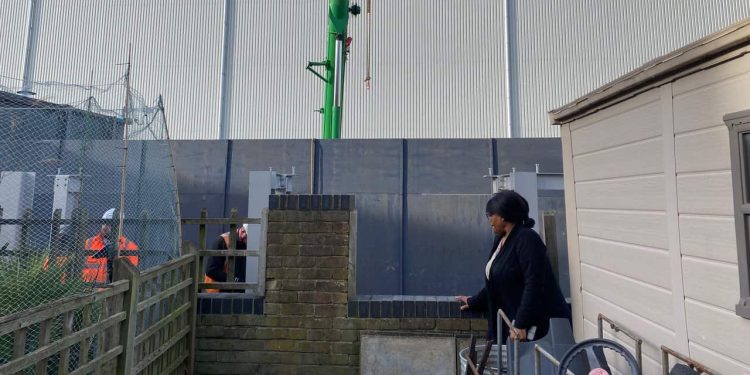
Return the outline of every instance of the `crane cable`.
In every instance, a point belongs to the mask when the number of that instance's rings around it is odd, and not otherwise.
[[[364,81],[367,89],[368,91],[371,87],[370,83],[371,79],[371,52],[370,54],[371,48],[371,0],[367,0],[367,9],[366,32],[366,76]]]

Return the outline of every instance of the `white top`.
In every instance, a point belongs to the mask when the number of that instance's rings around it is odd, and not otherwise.
[[[486,265],[485,270],[486,279],[489,280],[489,278],[491,267],[496,257],[499,253],[504,243],[505,238],[502,238],[494,252],[492,256]]]

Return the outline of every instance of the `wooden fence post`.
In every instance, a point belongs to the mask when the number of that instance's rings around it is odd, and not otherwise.
[[[207,229],[205,223],[201,223],[199,226],[198,251],[207,250]],[[202,282],[203,278],[202,276],[204,263],[204,259],[197,253],[197,259],[198,269],[200,273],[198,278],[198,282]],[[200,215],[200,219],[206,219],[208,216],[207,212],[207,208],[203,208]],[[197,292],[199,293],[202,291],[198,288]]]
[[[115,260],[113,271],[113,281],[129,280],[129,289],[123,294],[123,311],[127,312],[126,319],[121,323],[120,330],[120,339],[123,349],[122,353],[119,357],[117,364],[117,375],[130,375],[134,364],[136,353],[134,349],[134,343],[138,318],[137,317],[137,312],[139,281],[140,276],[138,271],[126,257],[120,257]]]
[[[235,266],[236,260],[234,256],[227,256],[225,260],[227,269],[227,275],[226,282],[235,282]],[[236,250],[237,232],[237,223],[230,223],[229,238],[229,246],[226,247],[231,251]],[[235,219],[239,217],[238,212],[236,208],[231,208],[230,218]]]
[[[191,300],[191,308],[188,314],[189,318],[189,323],[191,332],[188,337],[188,352],[187,375],[194,375],[195,357],[196,333],[198,301],[198,284],[200,281],[201,273],[199,257],[196,250],[189,244],[186,246],[182,246],[181,251],[182,255],[193,255],[193,259],[191,264],[188,268],[193,274],[184,276],[188,277],[189,276],[193,278],[193,281],[188,295]]]

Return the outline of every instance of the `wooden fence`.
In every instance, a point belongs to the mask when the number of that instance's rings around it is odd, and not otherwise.
[[[0,318],[0,337],[8,335],[12,338],[12,352],[10,361],[0,366],[0,373],[5,374],[26,373],[45,374],[49,372],[63,374],[86,374],[90,372],[107,373],[112,372],[125,347],[120,337],[121,327],[128,325],[128,316],[123,305],[132,293],[129,281],[118,281],[111,284],[106,288],[87,295],[67,298],[31,309]]]
[[[208,219],[205,209],[199,219],[182,219],[183,224],[199,224],[200,249],[196,251],[187,246],[182,247],[182,256],[150,269],[140,272],[125,257],[116,259],[113,268],[113,283],[86,295],[67,298],[0,318],[0,338],[13,346],[8,350],[13,353],[4,362],[0,357],[0,374],[82,374],[95,373],[124,375],[137,374],[193,374],[197,296],[200,288],[237,289],[248,290],[255,295],[263,295],[265,274],[265,219],[237,218],[237,211],[233,209],[231,218]],[[227,256],[229,280],[233,280],[235,257],[259,256],[259,282],[241,282],[237,281],[209,283],[202,282],[204,277],[203,258],[209,256]],[[261,249],[239,250],[234,247],[237,226],[245,223],[261,225]],[[229,250],[206,249],[206,225],[230,225],[231,245]]]
[[[102,289],[87,295],[68,298],[0,318],[0,336],[9,335],[12,339],[12,356],[7,363],[0,365],[0,374],[30,373],[43,374],[85,374],[93,372],[107,374],[154,374],[193,373],[194,338],[196,313],[196,255],[188,253],[178,258],[140,273],[126,258],[116,259],[114,267],[114,282]]]

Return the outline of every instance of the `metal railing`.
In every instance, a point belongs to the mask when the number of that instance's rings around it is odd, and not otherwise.
[[[672,356],[684,362],[693,370],[700,374],[714,375],[717,374],[704,365],[696,361],[689,358],[688,357],[665,346],[661,346],[662,360],[662,371],[663,375],[669,375],[670,370],[669,363],[669,357]]]
[[[497,318],[497,337],[499,342],[502,336],[502,330],[503,324],[507,325],[513,334],[510,338],[512,344],[514,354],[512,359],[513,361],[513,366],[509,370],[509,375],[519,375],[520,373],[519,366],[520,368],[520,362],[519,347],[520,337],[518,332],[502,309],[498,309]],[[498,350],[498,371],[502,371],[503,367],[501,350],[503,345],[499,343]],[[508,356],[509,360],[510,356]]]
[[[630,331],[624,328],[616,322],[612,320],[600,313],[597,317],[598,338],[603,339],[603,322],[606,321],[609,325],[610,329],[612,329],[614,333],[622,332],[624,334],[634,341],[635,345],[635,356],[638,363],[639,369],[642,373],[643,369],[642,349],[643,339],[636,335]]]

